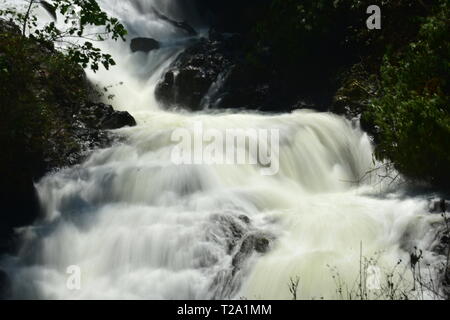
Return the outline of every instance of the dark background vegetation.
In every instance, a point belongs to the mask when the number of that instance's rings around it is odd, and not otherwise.
[[[205,12],[213,13],[222,19],[212,20],[212,27],[221,31],[241,33],[245,56],[244,62],[239,63],[244,75],[237,77],[237,83],[246,76],[245,86],[255,81],[249,74],[261,81],[269,84],[269,94],[277,97],[278,106],[271,107],[271,111],[281,111],[302,105],[301,100],[319,110],[328,110],[350,117],[361,117],[362,126],[374,137],[376,144],[376,158],[391,161],[395,167],[412,181],[427,183],[439,189],[448,191],[450,187],[450,101],[449,97],[450,51],[449,39],[450,29],[450,3],[444,0],[425,0],[415,1],[399,0],[373,1],[338,0],[334,1],[316,0],[227,1],[222,3],[198,0]],[[382,30],[370,30],[366,27],[367,7],[373,4],[380,5],[382,16]]]

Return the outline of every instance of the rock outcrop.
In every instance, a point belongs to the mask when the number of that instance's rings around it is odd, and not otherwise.
[[[137,37],[139,38],[134,38],[132,39],[130,44],[130,48],[132,52],[142,52],[147,53],[149,52],[160,48],[160,42],[156,40],[151,38]]]
[[[237,34],[223,34],[211,28],[208,39],[203,38],[193,44],[180,54],[176,60],[163,76],[156,88],[155,94],[157,99],[168,108],[182,108],[195,111],[211,108],[218,109],[243,109],[258,110],[268,112],[288,112],[300,107],[306,106],[315,108],[315,105],[310,98],[302,94],[300,90],[295,90],[295,83],[290,83],[279,77],[269,68],[262,68],[255,66],[247,56],[244,46],[245,39]],[[259,53],[261,61],[270,61],[270,51]]]
[[[258,233],[254,233],[248,235],[243,239],[237,252],[234,256],[232,262],[233,267],[235,268],[235,272],[241,268],[245,260],[251,255],[255,252],[262,254],[267,252],[269,249],[270,242],[266,235]]]
[[[172,66],[166,73],[156,89],[156,95],[159,100],[169,107],[181,107],[192,110],[199,110],[203,108],[202,101],[206,96],[210,88],[224,70],[227,70],[233,65],[234,55],[233,49],[225,48],[226,44],[223,42],[214,42],[202,39],[183,52]]]
[[[80,110],[80,114],[83,118],[83,122],[87,123],[92,128],[96,128],[100,130],[111,130],[118,129],[123,127],[130,126],[128,127],[136,126],[136,122],[134,118],[127,112],[123,111],[115,111],[111,105],[107,105],[103,103],[88,103]]]

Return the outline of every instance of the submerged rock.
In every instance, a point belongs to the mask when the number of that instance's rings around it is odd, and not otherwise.
[[[247,231],[245,226],[243,225],[241,220],[237,220],[233,215],[229,215],[217,214],[219,215],[214,215],[212,219],[220,226],[221,234],[226,243],[228,253],[231,254],[239,242]]]
[[[255,252],[260,253],[266,253],[269,249],[270,242],[267,236],[259,233],[250,234],[245,237],[242,242],[239,249],[233,257],[232,264],[235,269],[236,270],[240,268],[244,262],[249,256]]]

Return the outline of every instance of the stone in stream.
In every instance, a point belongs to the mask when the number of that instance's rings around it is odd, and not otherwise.
[[[107,105],[103,103],[92,103],[84,105],[80,112],[80,117],[82,117],[89,127],[94,128],[99,128],[105,130],[110,130],[117,129],[128,126],[132,127],[136,125],[136,121],[128,112],[124,111],[115,111],[111,105]]]
[[[270,242],[266,235],[258,233],[253,233],[255,234],[250,234],[245,237],[241,244],[239,249],[233,258],[232,263],[235,272],[240,269],[245,260],[255,251],[259,253],[266,253],[269,248]]]
[[[250,224],[251,221],[249,217],[245,215],[240,215],[239,218],[240,220],[247,224]]]
[[[156,98],[163,103],[169,108],[174,107],[179,107],[194,111],[202,109],[201,103],[211,87],[218,78],[220,74],[232,66],[233,57],[233,50],[224,49],[225,42],[213,42],[203,38],[188,47],[183,53],[181,53],[171,67],[167,70],[158,84],[155,91]]]
[[[136,126],[136,122],[134,118],[127,112],[123,111],[116,111],[110,115],[102,122],[101,127],[102,129],[109,130],[117,129],[128,126],[131,127]]]
[[[150,38],[139,37],[131,40],[130,47],[131,51],[134,52],[142,52],[147,53],[149,52],[160,48],[160,42],[154,39]]]

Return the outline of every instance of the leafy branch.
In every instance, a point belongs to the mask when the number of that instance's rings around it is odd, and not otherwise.
[[[79,64],[84,68],[90,67],[94,72],[98,71],[100,63],[106,69],[116,64],[111,55],[102,53],[100,49],[94,46],[93,42],[104,41],[110,39],[115,41],[120,40],[124,41],[127,31],[117,18],[111,17],[101,9],[96,0],[22,0],[25,4],[24,10],[19,10],[13,7],[8,8],[0,11],[0,15],[11,18],[9,19],[21,26],[21,32],[23,36],[28,36],[44,42],[56,44],[60,50],[65,52],[73,61]],[[54,20],[42,26],[38,26],[38,19],[35,14],[35,10],[40,7],[45,9]],[[56,24],[58,18],[62,19],[62,23]]]

